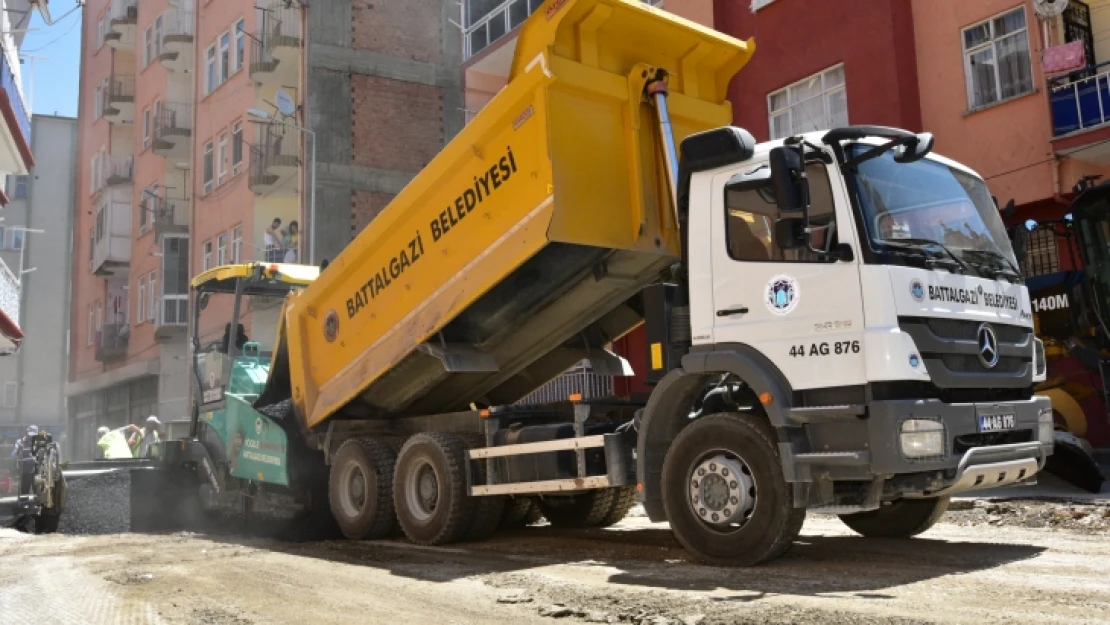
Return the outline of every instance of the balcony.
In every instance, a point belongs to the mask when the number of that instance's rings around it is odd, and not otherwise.
[[[186,73],[192,70],[196,15],[194,11],[181,9],[175,9],[164,14],[165,21],[161,46],[162,52],[159,57],[159,62],[168,70],[180,73]]]
[[[98,332],[98,338],[96,346],[95,358],[98,362],[105,363],[117,362],[126,358],[129,341],[130,329],[127,324],[104,324]]]
[[[189,156],[191,148],[192,127],[191,107],[187,104],[176,104],[172,103],[163,105],[155,117],[153,137],[153,152],[167,158],[185,159]]]
[[[248,183],[251,190],[258,195],[282,194],[295,195],[298,190],[300,164],[299,147],[300,131],[282,124],[263,123],[257,125],[259,142],[250,146],[250,173]]]
[[[463,34],[463,58],[464,62],[487,48],[492,44],[522,24],[542,4],[544,0],[503,0],[499,3],[495,0],[464,0],[463,5],[464,20],[466,25]]]
[[[109,26],[108,31],[105,35],[105,45],[121,50],[133,50],[135,46],[138,16],[138,0],[112,0],[111,6],[109,10]]]
[[[159,197],[152,197],[147,195],[143,200],[141,205],[146,214],[144,223],[152,224],[156,240],[168,234],[188,234],[190,222],[190,204],[188,200]]]
[[[131,252],[131,233],[132,215],[130,203],[112,199],[100,204],[96,212],[96,219],[92,235],[92,251],[91,268],[94,274],[101,277],[110,276],[128,270]]]
[[[133,124],[135,119],[135,77],[127,75],[116,75],[110,79],[107,90],[103,94],[103,118],[112,123],[125,124]]]
[[[11,113],[10,118],[15,120],[14,126],[0,119],[0,171],[8,172],[18,175],[26,175],[34,163],[30,147],[31,128],[30,115],[23,97],[22,90],[9,62],[7,51],[0,51],[0,110],[5,112],[4,117],[8,117],[7,110]]]
[[[155,338],[160,341],[171,340],[185,337],[188,324],[188,294],[172,295],[163,294],[157,301],[157,310],[155,324]]]
[[[251,77],[257,83],[278,86],[297,84],[301,59],[302,36],[301,31],[301,14],[299,8],[286,7],[284,1],[273,2],[270,7],[262,12],[261,23],[257,38],[252,38],[252,54],[250,66]]]
[[[94,190],[97,193],[112,187],[127,186],[133,183],[133,170],[134,156],[119,156],[107,155],[100,160],[99,167],[93,172]]]

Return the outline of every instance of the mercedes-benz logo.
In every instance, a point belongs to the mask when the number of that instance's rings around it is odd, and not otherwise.
[[[980,325],[977,332],[978,358],[983,366],[989,369],[995,367],[999,361],[998,344],[997,337],[993,329],[985,323]]]

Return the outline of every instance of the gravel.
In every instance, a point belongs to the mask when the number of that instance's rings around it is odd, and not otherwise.
[[[125,533],[130,531],[130,473],[126,470],[87,475],[67,476],[67,490],[66,503],[59,526],[59,533],[75,535],[96,535]]]

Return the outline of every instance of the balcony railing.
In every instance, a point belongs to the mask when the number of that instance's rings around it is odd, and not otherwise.
[[[162,294],[157,303],[157,312],[155,330],[156,338],[162,340],[184,336],[188,323],[188,294]]]
[[[153,149],[156,153],[166,157],[183,158],[189,155],[191,146],[192,126],[191,108],[189,104],[175,103],[164,104],[157,112],[155,117],[153,137]]]
[[[99,276],[108,276],[127,268],[130,260],[132,215],[130,203],[112,200],[101,204],[96,213],[96,219],[92,234],[92,272]]]
[[[95,190],[98,192],[108,187],[132,184],[133,172],[134,156],[120,156],[106,155],[100,161],[99,171],[93,171]]]
[[[18,128],[26,142],[30,147],[31,133],[31,127],[30,118],[20,85],[18,85],[9,63],[7,54],[0,51],[0,85],[10,103],[15,116]]]
[[[146,215],[139,222],[149,228],[151,224],[157,239],[167,234],[188,233],[190,217],[190,203],[186,200],[161,197],[153,197],[146,195],[141,204]]]
[[[114,362],[126,358],[129,341],[130,329],[127,324],[104,324],[99,331],[95,357],[97,361],[103,363]]]
[[[462,9],[465,27],[463,35],[464,61],[477,54],[520,25],[536,10],[541,6],[544,0],[506,0],[487,12],[477,15],[483,7],[489,5],[489,1],[473,0],[464,0]]]
[[[20,324],[20,297],[21,289],[19,281],[15,275],[0,258],[0,309],[16,324]]]
[[[135,77],[131,75],[115,75],[109,80],[108,89],[103,92],[103,117],[113,123],[134,123],[135,96],[136,90]]]
[[[1057,137],[1097,127],[1110,122],[1110,69],[1109,64],[1099,64],[1071,74],[1067,77],[1052,79],[1049,84],[1053,129],[1053,136]]]
[[[582,399],[608,396],[613,394],[613,376],[601,375],[592,372],[587,362],[584,361],[549,382],[518,402],[522,404],[536,404],[566,401],[573,394],[581,394]]]
[[[261,13],[261,21],[257,34],[251,37],[251,50],[250,71],[252,79],[261,84],[280,85],[297,83],[301,54],[302,37],[301,30],[301,13],[298,8],[286,7],[284,2],[275,2]]]
[[[300,168],[299,146],[300,132],[293,128],[280,124],[257,124],[259,141],[250,147],[250,173],[248,184],[253,191],[260,194],[269,194],[277,191],[296,193],[298,186],[298,175]]]
[[[168,69],[178,72],[186,72],[191,69],[193,44],[195,37],[195,27],[196,15],[193,10],[175,9],[164,14],[163,35],[161,45],[162,54],[158,57],[162,65]]]

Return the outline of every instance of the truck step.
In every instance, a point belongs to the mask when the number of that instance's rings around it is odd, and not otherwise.
[[[876,510],[879,506],[870,507],[866,506],[837,506],[821,506],[808,508],[806,512],[811,512],[821,514],[839,515],[844,514],[851,514]]]

